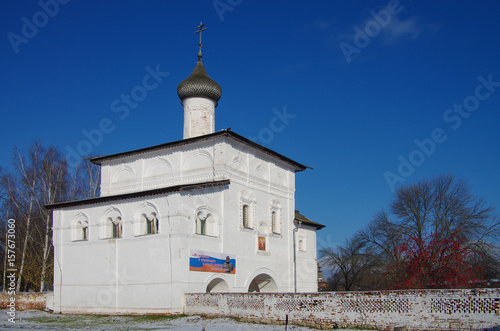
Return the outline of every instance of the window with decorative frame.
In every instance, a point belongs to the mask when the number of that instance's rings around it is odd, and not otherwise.
[[[240,228],[247,229],[253,229],[255,226],[254,221],[255,209],[256,201],[254,196],[247,190],[242,190],[240,198]]]
[[[249,210],[250,208],[248,204],[244,204],[242,207],[242,213],[243,223],[243,227],[248,228],[250,228],[250,214]]]

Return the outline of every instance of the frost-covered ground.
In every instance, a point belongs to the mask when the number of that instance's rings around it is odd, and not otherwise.
[[[166,316],[110,316],[88,315],[60,315],[38,310],[32,310],[20,312],[16,312],[15,325],[7,320],[10,318],[7,314],[8,310],[0,310],[0,330],[10,330],[12,329],[21,330],[92,330],[100,331],[109,330],[179,330],[183,331],[218,330],[260,330],[264,331],[277,330],[285,330],[285,325],[263,325],[257,324],[241,323],[229,318],[209,319],[205,319],[198,316],[182,317],[178,317],[174,318]],[[306,327],[288,326],[288,330],[313,330]],[[350,330],[342,329],[346,331]]]

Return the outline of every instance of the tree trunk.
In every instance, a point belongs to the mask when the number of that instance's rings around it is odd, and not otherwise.
[[[51,219],[50,214],[50,212],[47,216],[45,235],[45,240],[43,250],[43,254],[42,267],[41,274],[40,287],[39,291],[42,292],[44,291],[45,281],[45,277],[47,266],[48,256],[49,258],[50,252],[50,247],[51,247],[49,242],[50,232],[50,223]]]
[[[7,249],[8,241],[8,231],[6,228],[5,241],[5,247],[6,247],[4,251],[4,261],[3,280],[3,290],[5,293],[5,288],[7,272],[8,248]]]
[[[23,274],[25,258],[29,239],[29,234],[31,218],[31,214],[32,204],[30,204],[30,208],[26,225],[26,232],[22,250],[21,259],[18,277],[16,288],[16,292],[20,292],[21,288],[21,282]]]

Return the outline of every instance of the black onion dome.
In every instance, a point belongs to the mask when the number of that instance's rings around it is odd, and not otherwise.
[[[222,91],[220,85],[209,77],[200,59],[197,63],[193,71],[190,76],[179,84],[177,88],[177,93],[181,101],[187,98],[192,97],[201,97],[208,98],[213,100],[217,103],[221,96]]]

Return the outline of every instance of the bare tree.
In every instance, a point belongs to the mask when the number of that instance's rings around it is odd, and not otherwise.
[[[81,167],[80,176],[81,198],[92,198],[96,197],[100,195],[100,187],[101,167],[98,165],[91,162],[89,157],[80,163]]]
[[[26,158],[22,150],[15,148],[14,153],[13,163],[17,178],[10,175],[3,176],[3,183],[10,203],[20,212],[23,222],[18,223],[20,229],[23,225],[25,233],[22,246],[16,291],[20,291],[28,247],[29,242],[31,237],[32,223],[36,213],[37,203],[36,201],[40,183],[41,164],[40,157],[41,144],[36,143],[29,148],[28,158]]]
[[[92,158],[87,158],[82,160],[77,166],[72,169],[73,171],[71,175],[71,187],[69,196],[69,200],[87,199],[96,197],[100,195],[100,182],[101,170],[100,166],[94,164],[89,160]]]
[[[37,203],[39,204],[38,208],[41,214],[41,218],[44,223],[43,243],[41,243],[42,253],[41,261],[42,265],[40,280],[40,291],[44,291],[45,283],[46,271],[48,267],[48,262],[52,247],[50,239],[52,234],[51,228],[52,224],[52,213],[44,208],[44,205],[51,204],[65,200],[67,191],[70,184],[68,180],[68,166],[63,154],[51,145],[47,150],[44,150],[42,164],[40,194]]]
[[[384,265],[390,262],[398,263],[401,258],[397,253],[396,248],[400,245],[403,240],[402,232],[400,227],[389,220],[389,216],[386,211],[381,211],[375,215],[373,220],[363,229],[354,236],[364,245],[366,252],[377,265]]]
[[[20,243],[19,261],[15,261],[18,271],[17,289],[38,287],[40,291],[44,290],[52,272],[51,265],[53,254],[51,237],[52,233],[52,213],[44,208],[45,205],[70,200],[75,200],[99,196],[100,167],[85,160],[81,162],[78,168],[70,169],[62,153],[53,146],[46,148],[39,142],[35,142],[26,152],[19,148],[14,149],[12,167],[14,171],[0,173],[0,194],[3,212],[7,218],[16,218],[16,241]]]
[[[341,245],[335,248],[327,247],[320,250],[320,253],[323,257],[324,265],[330,267],[334,274],[338,283],[344,286],[345,290],[349,291],[360,284],[362,274],[371,268],[373,263],[364,253],[364,243],[354,238],[349,238]]]

